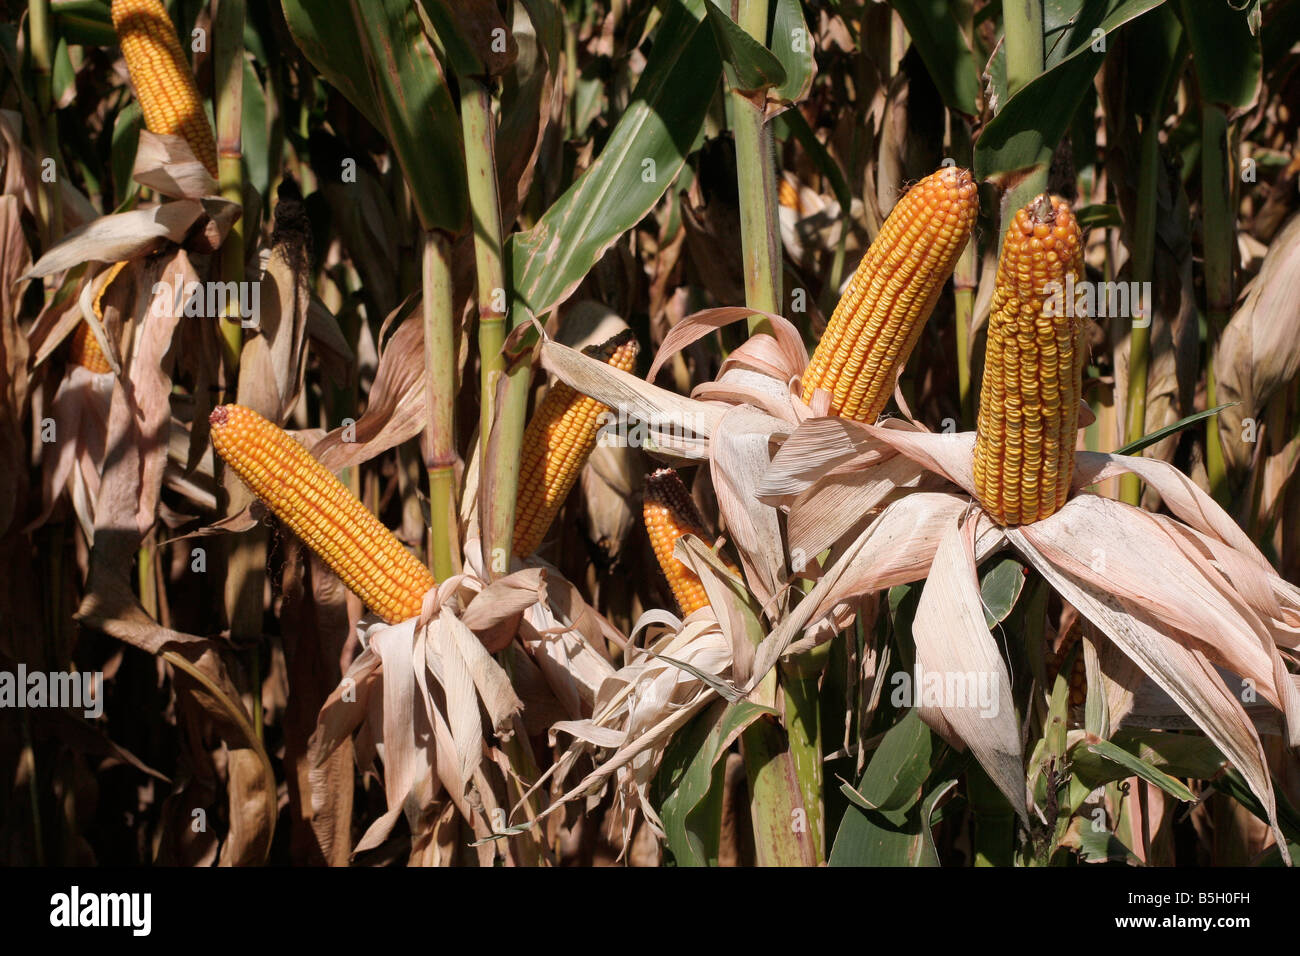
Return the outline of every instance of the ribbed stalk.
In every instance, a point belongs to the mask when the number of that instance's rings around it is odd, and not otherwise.
[[[425,358],[425,386],[427,422],[425,467],[428,475],[430,499],[431,563],[437,580],[445,580],[460,571],[455,502],[455,409],[456,346],[449,239],[437,230],[425,232],[422,265],[423,307]]]
[[[1233,301],[1233,263],[1235,236],[1232,196],[1235,169],[1229,141],[1227,115],[1221,107],[1207,103],[1202,106],[1202,146],[1201,153],[1204,238],[1203,247],[1207,313],[1206,367],[1207,371],[1207,408],[1218,404],[1214,364],[1218,343],[1230,317]],[[1207,420],[1206,464],[1211,493],[1220,504],[1227,507],[1230,497],[1225,457],[1217,417]]]
[[[1138,187],[1136,193],[1137,206],[1133,236],[1131,281],[1139,284],[1151,281],[1153,268],[1159,162],[1159,123],[1154,114],[1143,118]],[[1131,443],[1145,434],[1151,324],[1154,316],[1134,316],[1130,338],[1124,443]],[[1135,474],[1125,473],[1120,480],[1120,500],[1135,506],[1140,502],[1141,482]]]
[[[1045,61],[1043,0],[1007,0],[1003,6],[1003,18],[1006,53],[1007,100],[1043,72]],[[1012,213],[1021,208],[1033,197],[1045,191],[1048,185],[1048,169],[1045,164],[1036,168],[1019,184],[1004,195],[1002,207],[1004,222],[1007,210]]]
[[[531,364],[526,361],[515,361],[505,372],[507,380],[502,400],[497,412],[495,454],[484,461],[484,474],[492,493],[481,516],[485,546],[485,558],[490,576],[494,578],[508,572],[508,556],[513,553],[514,520],[519,480],[519,472],[531,375]],[[510,325],[511,330],[528,321],[528,310],[516,302],[511,302]]]
[[[242,157],[242,107],[245,0],[220,0],[213,29],[215,111],[217,123],[218,180],[222,198],[242,205],[244,180]],[[231,537],[227,557],[225,600],[231,635],[251,639],[263,632],[263,597],[266,569],[267,530],[260,525],[246,534]],[[244,296],[228,297],[225,314],[218,317],[229,377],[228,388],[240,400],[251,401],[251,395],[260,391],[259,383],[240,381],[239,373],[243,331],[240,304]],[[230,228],[220,251],[220,266],[222,282],[245,282],[244,255],[245,217],[241,216]],[[260,641],[248,650],[249,692],[253,708],[252,730],[259,741],[262,737]],[[241,482],[227,475],[230,513],[239,513],[253,498]]]
[[[43,183],[38,192],[38,203],[41,235],[46,248],[57,240],[63,232],[59,153],[59,138],[57,124],[57,114],[53,107],[52,68],[54,45],[51,26],[50,0],[29,0],[28,10],[31,66],[40,128],[33,131],[40,137],[39,150],[43,155],[39,159],[49,157],[55,160],[56,176],[53,182]]]
[[[966,243],[953,274],[958,383],[958,391],[961,427],[967,428],[973,425],[975,418],[975,409],[971,369],[971,330],[977,284],[978,240]],[[971,131],[967,120],[955,111],[948,110],[950,154],[959,165],[971,166]],[[968,33],[972,24],[966,23]]]
[[[801,785],[795,774],[786,734],[775,721],[762,716],[748,727],[741,737],[741,748],[748,780],[751,814],[754,831],[756,862],[758,866],[814,866],[818,859],[810,832],[797,825],[800,811],[805,811]]]
[[[823,794],[824,783],[820,705],[820,688],[822,676],[828,660],[831,643],[828,642],[795,657],[781,669],[781,683],[785,706],[785,725],[795,777],[800,787],[807,831],[811,839],[813,855],[818,862],[824,859],[825,849]]]
[[[756,851],[760,865],[807,865],[819,858],[812,839],[791,839],[794,811],[804,809],[806,826],[812,826],[810,805],[816,806],[820,827],[821,777],[814,702],[812,724],[800,723],[800,732],[788,735],[780,726],[765,719],[754,722],[741,737],[749,785]],[[782,305],[778,205],[772,137],[762,108],[738,91],[731,91],[740,208],[742,256],[746,306],[779,314]],[[766,46],[769,0],[738,0],[736,22],[759,43]],[[790,713],[805,713],[810,707],[805,695],[797,690],[793,701],[786,692],[787,726]],[[748,321],[750,334],[773,333],[767,317],[754,315]],[[818,748],[816,755],[809,754],[809,746]]]
[[[491,93],[478,77],[458,77],[461,91],[461,113],[467,168],[467,177],[476,261],[481,388],[480,393],[480,445],[482,457],[486,460],[497,377],[504,369],[504,358],[501,353],[505,335],[505,283],[503,263],[501,214],[494,145],[494,124],[491,112]]]
[[[742,257],[747,306],[778,314],[781,310],[781,264],[779,240],[780,232],[772,137],[762,109],[740,92],[731,91],[740,208]],[[766,45],[768,0],[739,0],[737,23],[760,44]],[[772,332],[770,322],[764,317],[756,315],[749,318],[749,333]]]
[[[244,183],[242,155],[242,96],[244,69],[243,33],[245,18],[245,0],[221,0],[217,10],[214,32],[215,87],[219,186],[223,199],[242,205]],[[221,273],[223,282],[244,282],[245,217],[241,215],[228,232],[221,249]],[[239,304],[243,297],[235,296],[228,300],[225,314],[219,318],[228,367],[233,382],[239,366],[243,331]]]

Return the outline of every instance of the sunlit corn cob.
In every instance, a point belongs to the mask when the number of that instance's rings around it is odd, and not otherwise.
[[[830,414],[873,424],[891,396],[895,383],[967,242],[978,211],[977,189],[968,171],[954,167],[944,167],[914,185],[895,206],[855,272],[837,306],[803,376],[803,400],[810,404],[817,387],[831,394]]]
[[[93,373],[99,374],[110,373],[112,369],[90,325],[84,320],[78,324],[72,338],[68,359],[70,366],[85,368]]]
[[[999,263],[990,315],[974,457],[974,483],[983,508],[1001,525],[1027,524],[1048,517],[1065,504],[1072,477],[1082,370],[1085,357],[1085,322],[1077,303],[1065,303],[1068,275],[1077,283],[1083,274],[1083,242],[1079,226],[1065,199],[1043,195],[1018,212],[1007,231]]]
[[[145,124],[151,132],[181,136],[187,141],[195,155],[215,178],[218,174],[216,144],[190,66],[184,54],[175,29],[160,0],[112,0],[111,14],[125,61],[141,107]]]
[[[675,471],[667,467],[654,472],[645,479],[643,509],[644,521],[655,555],[683,615],[688,615],[709,604],[704,587],[698,576],[672,555],[678,538],[689,533],[708,543],[702,520],[687,489]]]
[[[520,465],[513,544],[515,554],[524,558],[533,553],[541,543],[597,442],[601,424],[600,416],[610,408],[562,383],[556,383],[548,392],[526,427]],[[638,350],[637,340],[631,330],[625,330],[605,342],[585,348],[583,352],[623,371],[633,371]]]
[[[314,551],[369,608],[390,624],[418,615],[424,594],[436,584],[432,574],[343,484],[290,435],[254,411],[239,405],[218,406],[210,416],[212,439],[216,451],[261,501]]]

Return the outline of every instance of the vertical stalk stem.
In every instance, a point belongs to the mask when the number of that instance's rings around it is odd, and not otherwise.
[[[229,201],[243,205],[242,115],[245,0],[221,0],[217,8],[213,31],[215,109],[217,124],[218,173],[221,196]],[[225,599],[231,636],[241,638],[259,638],[263,629],[263,599],[265,583],[267,531],[262,527],[231,539],[227,556]],[[253,390],[253,382],[241,388],[239,376],[243,328],[239,303],[248,299],[240,295],[228,297],[225,313],[214,318],[219,322],[228,372],[227,387],[240,400]],[[244,260],[246,216],[241,215],[228,233],[220,251],[220,274],[223,282],[243,283],[246,279]],[[261,641],[256,640],[248,653],[248,660],[253,734],[261,741],[263,730],[261,706],[262,685],[260,659]],[[230,513],[237,513],[253,499],[243,484],[227,472],[226,477]],[[261,408],[262,412],[275,414],[280,410]]]
[[[1232,197],[1235,168],[1229,144],[1227,115],[1221,107],[1207,103],[1202,106],[1202,147],[1201,154],[1204,233],[1204,270],[1207,305],[1206,367],[1207,371],[1207,408],[1218,404],[1214,364],[1218,343],[1229,318],[1233,303],[1234,239],[1235,233]],[[1206,464],[1211,493],[1221,505],[1227,506],[1230,498],[1223,444],[1217,418],[1207,419]]]
[[[244,68],[243,32],[245,17],[245,0],[220,0],[214,26],[214,75],[216,106],[219,184],[222,198],[242,206],[244,182],[242,148],[242,99]],[[228,301],[225,314],[218,318],[231,382],[236,382],[242,346],[242,320],[239,303],[243,297],[237,295]],[[227,235],[220,251],[222,281],[241,283],[245,280],[244,268],[246,216],[241,215]]]
[[[441,582],[459,571],[454,469],[456,460],[454,399],[455,395],[456,351],[449,241],[439,230],[425,232],[422,260],[423,310],[425,356],[426,434],[426,469],[428,474],[430,501],[431,561],[435,576]]]
[[[1008,0],[1003,5],[1003,17],[1005,37],[1008,94],[1013,95],[1042,73],[1045,59],[1043,0]]]
[[[780,231],[777,209],[774,150],[771,133],[762,108],[740,92],[731,91],[740,207],[742,251],[746,304],[752,308],[778,313],[782,302],[781,280]],[[738,24],[758,42],[766,45],[768,0],[739,0]],[[750,316],[749,333],[771,332],[769,320],[760,316]]]
[[[1159,164],[1159,121],[1155,114],[1145,118],[1142,133],[1137,201],[1133,240],[1131,282],[1149,283],[1153,276],[1156,205]],[[1125,443],[1136,441],[1145,434],[1151,325],[1153,315],[1135,315],[1131,330],[1126,404]],[[1121,500],[1136,507],[1141,497],[1141,481],[1136,475],[1125,473],[1120,480]]]
[[[460,77],[462,119],[477,275],[478,331],[481,376],[480,435],[481,461],[486,459],[497,377],[504,369],[504,358],[501,353],[505,335],[505,284],[503,260],[501,212],[495,158],[494,135],[490,91],[478,77]]]
[[[1008,99],[1043,72],[1045,63],[1043,0],[1007,0],[1003,7],[1003,17],[1005,40]],[[1048,184],[1048,165],[1044,163],[1038,166],[1018,185],[1004,194],[1001,220],[1005,222],[1008,214],[1012,214],[1046,189]]]
[[[53,159],[55,166],[55,178],[38,191],[39,227],[45,248],[53,244],[63,233],[59,153],[59,139],[56,112],[53,107],[52,66],[54,47],[51,20],[50,0],[29,0],[28,19],[31,64],[39,126],[32,131],[40,138],[38,149],[41,166],[46,158]]]

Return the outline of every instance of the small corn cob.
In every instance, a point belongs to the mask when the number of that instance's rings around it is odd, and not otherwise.
[[[216,407],[210,417],[213,445],[220,456],[268,508],[310,547],[370,609],[391,624],[418,615],[425,593],[436,585],[434,577],[348,489],[291,436],[253,410],[236,404]]]
[[[562,383],[556,383],[541,402],[525,430],[519,475],[513,548],[516,555],[527,558],[541,543],[597,442],[600,429],[600,416],[610,408]],[[583,352],[623,371],[633,371],[639,346],[631,330],[625,330],[601,344],[590,346]]]
[[[999,263],[990,315],[974,457],[974,483],[983,508],[1001,525],[1025,524],[1044,519],[1063,506],[1072,480],[1082,369],[1085,356],[1085,324],[1077,303],[1065,303],[1063,292],[1083,277],[1083,234],[1067,202],[1060,197],[1043,195],[1017,213],[1007,231]]]
[[[977,189],[968,170],[945,166],[913,186],[894,207],[851,279],[832,316],[803,377],[803,401],[810,404],[817,387],[831,394],[830,414],[873,424],[889,399],[897,379],[968,240],[978,211]]]
[[[83,320],[78,326],[74,333],[69,352],[69,363],[73,366],[83,367],[97,374],[105,374],[113,370],[99,342],[89,324]],[[124,260],[111,264],[92,301],[92,308],[102,327],[104,323],[104,315],[102,301],[109,288],[128,264]]]
[[[675,471],[664,467],[649,475],[645,480],[643,511],[645,525],[656,557],[683,615],[688,615],[709,604],[704,587],[698,576],[672,555],[676,542],[684,534],[692,534],[707,542],[708,536],[689,492]],[[738,574],[731,562],[723,561]]]
[[[89,323],[83,320],[77,327],[73,335],[68,358],[71,366],[82,367],[96,374],[110,373],[112,369]]]
[[[189,64],[182,50],[176,30],[160,0],[112,0],[111,14],[125,61],[141,107],[145,124],[152,133],[182,136],[213,177],[218,175],[216,143]]]

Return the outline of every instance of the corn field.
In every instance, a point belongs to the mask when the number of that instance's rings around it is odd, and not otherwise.
[[[0,45],[0,863],[27,866],[1285,866],[1300,858],[1300,301],[1300,0],[211,0],[7,0]]]

